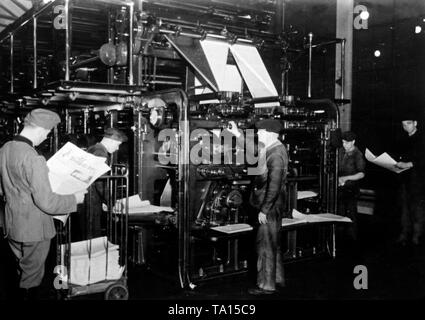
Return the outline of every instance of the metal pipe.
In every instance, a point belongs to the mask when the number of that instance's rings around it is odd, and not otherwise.
[[[340,95],[341,100],[344,99],[344,95],[345,79],[345,45],[346,39],[342,39],[341,46],[341,97]]]
[[[189,149],[190,131],[188,117],[188,102],[187,95],[182,91],[180,91],[181,99],[179,106],[179,141],[178,145],[180,146],[179,155],[178,172],[180,173],[179,182],[179,209],[178,207],[180,249],[179,256],[180,277],[182,288],[185,280],[189,281],[189,285],[191,285],[188,265],[190,257],[190,213],[189,202],[190,204],[189,189],[190,176],[189,167]]]
[[[89,119],[89,109],[90,108],[86,107],[83,112],[83,130],[84,134],[89,134],[89,127],[88,123]]]
[[[129,16],[130,14],[129,21],[129,39],[128,58],[129,72],[128,79],[129,85],[133,85],[134,84],[133,65],[133,30],[134,10],[134,4],[132,1],[129,5]]]
[[[79,62],[74,64],[70,65],[70,69],[76,69],[88,64],[92,63],[98,60],[99,58],[99,56],[95,56]]]
[[[155,80],[149,80],[144,82],[146,83],[144,84],[151,84],[155,85],[156,84],[173,85],[178,86],[182,85],[182,82],[163,81]]]
[[[156,88],[155,84],[157,83],[156,81],[157,65],[157,58],[158,57],[154,56],[153,61],[153,82],[152,80],[153,86],[153,90],[157,89]]]
[[[109,111],[110,117],[110,121],[109,125],[111,128],[115,128],[117,123],[118,118],[118,114],[117,110],[111,110]],[[112,153],[110,159],[111,163],[115,163],[115,161],[117,157],[117,152],[113,152],[115,153]]]
[[[134,139],[136,144],[135,148],[137,155],[137,161],[134,162],[137,163],[137,170],[138,176],[137,183],[138,181],[137,187],[138,193],[141,200],[144,196],[143,191],[144,193],[142,181],[143,163],[143,149],[144,143],[142,133],[142,124],[143,126],[142,119],[142,112],[138,107],[136,111],[137,113],[137,125],[135,135],[135,139]]]
[[[312,60],[312,47],[313,33],[310,32],[308,35],[309,39],[309,52],[308,71],[308,92],[307,94],[308,98],[311,98],[311,84]]]
[[[12,33],[10,33],[10,93],[14,93],[14,67],[13,63],[14,49],[14,34]]]
[[[159,33],[170,34],[174,35],[178,34],[180,36],[185,36],[194,38],[199,39],[206,37],[208,38],[208,37],[216,39],[227,40],[227,37],[219,35],[212,34],[208,34],[204,35],[193,33],[183,32],[179,32],[171,30],[165,29],[159,29]],[[235,42],[240,42],[252,44],[254,42],[251,40],[241,38],[237,38]]]
[[[67,134],[71,134],[72,122],[72,118],[69,113],[69,109],[65,109],[65,131]]]
[[[111,12],[112,11],[108,10],[108,43],[113,43],[113,33],[111,17]],[[111,67],[109,67],[107,73],[107,82],[108,84],[112,84],[114,79],[114,69]]]
[[[33,87],[34,89],[37,88],[37,17],[33,17]]]
[[[313,45],[312,44],[312,48],[315,48],[328,45],[340,43],[344,40],[346,39],[341,39],[337,38],[337,39],[326,42],[320,43]]]
[[[70,56],[70,32],[71,24],[69,14],[69,0],[65,0],[65,18],[66,22],[65,37],[65,81],[69,81],[70,79],[70,68],[69,64]]]

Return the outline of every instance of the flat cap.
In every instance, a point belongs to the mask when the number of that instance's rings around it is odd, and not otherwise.
[[[280,133],[282,132],[284,128],[280,121],[279,120],[271,119],[264,119],[266,120],[261,120],[255,123],[255,128],[258,129],[264,129],[267,131],[276,133]]]
[[[118,129],[114,128],[109,128],[107,129],[106,129],[103,136],[107,138],[122,142],[126,142],[128,139],[125,133],[122,131]]]
[[[356,134],[354,132],[350,131],[346,131],[341,134],[342,141],[343,140],[348,141],[352,141],[356,139]]]
[[[56,113],[50,110],[39,108],[37,108],[28,113],[24,120],[24,124],[30,124],[50,130],[54,128],[61,121],[59,115]]]
[[[404,121],[408,120],[417,121],[419,120],[420,116],[419,112],[416,109],[410,108],[407,109],[402,111],[400,111],[398,115],[399,121]]]

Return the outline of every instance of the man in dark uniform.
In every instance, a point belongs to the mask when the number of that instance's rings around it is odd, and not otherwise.
[[[52,215],[68,214],[76,211],[78,203],[83,203],[84,193],[79,193],[68,195],[58,195],[52,191],[48,176],[48,169],[45,158],[38,155],[34,147],[42,143],[50,132],[60,121],[59,115],[49,110],[43,109],[35,109],[26,116],[23,130],[11,141],[6,143],[0,150],[0,194],[5,200],[5,230],[11,248],[19,263],[20,282],[19,284],[24,298],[36,298],[36,288],[41,284],[44,274],[45,263],[50,247],[50,242],[56,233]]]
[[[257,255],[257,287],[250,289],[249,293],[255,295],[272,294],[276,292],[276,285],[284,287],[284,273],[280,249],[280,235],[281,223],[285,207],[286,189],[285,185],[288,165],[288,155],[285,147],[278,138],[283,128],[279,120],[267,119],[256,122],[255,126],[258,131],[258,139],[260,147],[258,170],[258,174],[254,178],[249,202],[258,219],[259,225],[257,233],[256,245]],[[240,133],[233,122],[231,132],[238,137]]]
[[[359,184],[359,180],[363,179],[365,175],[365,161],[362,153],[355,145],[356,134],[350,131],[342,132],[342,142],[343,146],[339,153],[339,164],[338,169],[339,173],[338,180],[338,213],[351,219],[353,223],[348,229],[351,240],[357,240],[357,199],[360,191]]]
[[[88,215],[79,215],[81,232],[79,236],[81,239],[89,239],[102,236],[102,225],[101,221],[103,209],[102,208],[102,203],[106,204],[105,183],[104,181],[98,180],[91,186],[83,209]],[[104,131],[103,139],[98,143],[88,148],[87,152],[99,157],[105,157],[107,165],[111,165],[111,154],[117,151],[122,143],[127,141],[127,136],[122,131],[115,128],[109,128]]]
[[[249,290],[250,294],[258,295],[265,294],[270,294],[276,292],[276,285],[284,287],[284,273],[280,249],[280,235],[281,223],[285,207],[286,189],[285,185],[288,167],[288,155],[285,147],[278,138],[283,128],[279,120],[268,119],[257,122],[255,126],[258,130],[258,137],[259,145],[261,145],[259,157],[260,169],[264,164],[264,171],[254,178],[250,199],[250,204],[257,212],[260,225],[257,232],[257,287]]]
[[[404,169],[409,169],[400,173],[400,178],[401,182],[400,189],[400,200],[402,208],[401,223],[401,233],[398,240],[402,245],[406,245],[410,239],[415,246],[420,242],[423,232],[425,217],[424,205],[425,191],[425,140],[423,135],[418,128],[418,116],[415,111],[410,110],[401,117],[403,129],[408,134],[399,143],[400,160],[395,166]]]

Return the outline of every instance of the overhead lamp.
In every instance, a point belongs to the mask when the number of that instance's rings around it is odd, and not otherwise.
[[[375,50],[374,55],[376,57],[380,57],[381,55],[381,54],[380,50]]]
[[[421,26],[416,26],[415,29],[415,33],[418,34],[422,31],[422,30]]]

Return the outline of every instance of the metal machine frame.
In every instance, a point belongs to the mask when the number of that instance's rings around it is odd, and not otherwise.
[[[194,229],[193,200],[197,195],[198,190],[191,190],[191,183],[195,177],[191,175],[190,154],[190,140],[193,109],[200,108],[199,100],[217,99],[219,103],[211,103],[206,111],[213,113],[214,108],[227,105],[243,111],[237,118],[248,125],[259,119],[274,118],[281,120],[285,127],[285,135],[290,135],[294,132],[320,131],[320,137],[315,140],[321,145],[317,176],[322,210],[336,213],[337,165],[337,148],[330,143],[331,137],[339,128],[339,112],[334,103],[328,100],[306,100],[294,101],[283,91],[280,96],[253,99],[244,90],[238,95],[227,92],[220,92],[209,74],[207,62],[198,47],[185,48],[181,43],[212,39],[234,44],[239,43],[260,47],[274,48],[284,53],[275,33],[266,31],[272,13],[254,8],[248,8],[254,17],[249,18],[240,11],[233,11],[226,6],[224,10],[212,10],[206,6],[197,6],[170,1],[163,3],[152,1],[135,2],[128,0],[92,0],[93,5],[110,6],[125,13],[122,23],[126,39],[124,51],[127,55],[122,64],[108,65],[104,82],[81,81],[71,78],[75,68],[89,65],[100,57],[92,57],[76,63],[72,58],[72,35],[74,19],[71,8],[78,0],[56,0],[26,13],[21,19],[0,35],[0,45],[7,47],[9,59],[9,92],[2,97],[9,102],[2,108],[22,114],[36,107],[45,107],[57,110],[65,121],[55,132],[50,142],[52,151],[56,151],[61,143],[62,135],[72,133],[75,124],[72,119],[76,113],[82,113],[83,121],[81,131],[85,134],[91,133],[90,115],[97,112],[107,114],[105,126],[118,126],[118,115],[123,112],[130,120],[125,125],[131,136],[129,155],[130,191],[144,199],[148,197],[143,175],[146,168],[145,158],[151,126],[149,119],[152,101],[163,101],[162,112],[172,107],[173,113],[165,127],[174,129],[177,135],[178,163],[171,169],[176,171],[176,212],[165,223],[159,224],[159,228],[169,228],[176,232],[178,278],[181,287],[194,287],[195,282],[247,271],[247,266],[237,258],[239,247],[238,236],[228,236],[218,237],[228,244],[229,272],[219,267],[207,274],[200,275],[193,265],[193,257],[197,255],[194,244],[206,240],[213,244],[218,238],[212,235],[201,236]],[[63,77],[45,85],[40,84],[38,59],[40,48],[38,31],[41,27],[40,16],[56,6],[63,4],[65,26],[64,42],[60,44],[65,53]],[[32,23],[32,53],[33,57],[31,89],[20,93],[16,87],[14,57],[18,31]],[[190,12],[200,12],[213,20],[223,18],[227,25],[197,23],[183,18],[177,20],[165,15],[154,18],[150,15],[142,15],[149,10],[158,9],[159,14],[170,9]],[[288,214],[296,205],[296,183],[302,181],[305,177],[293,175],[289,178],[292,191],[288,200]],[[212,119],[208,128],[224,128],[233,117],[218,116]],[[110,12],[105,23],[108,43],[118,46],[113,30]],[[211,94],[195,95],[194,74],[211,90]],[[311,98],[311,69],[313,38],[311,33],[307,48],[309,52],[308,98]],[[273,102],[279,105],[270,109],[255,109],[255,104]],[[324,117],[307,115],[324,108]],[[344,38],[321,45],[340,43],[344,49]],[[179,71],[177,75],[168,70],[170,65]],[[169,73],[160,74],[160,67]],[[226,178],[226,183],[233,179]],[[115,79],[117,73],[120,77]]]

